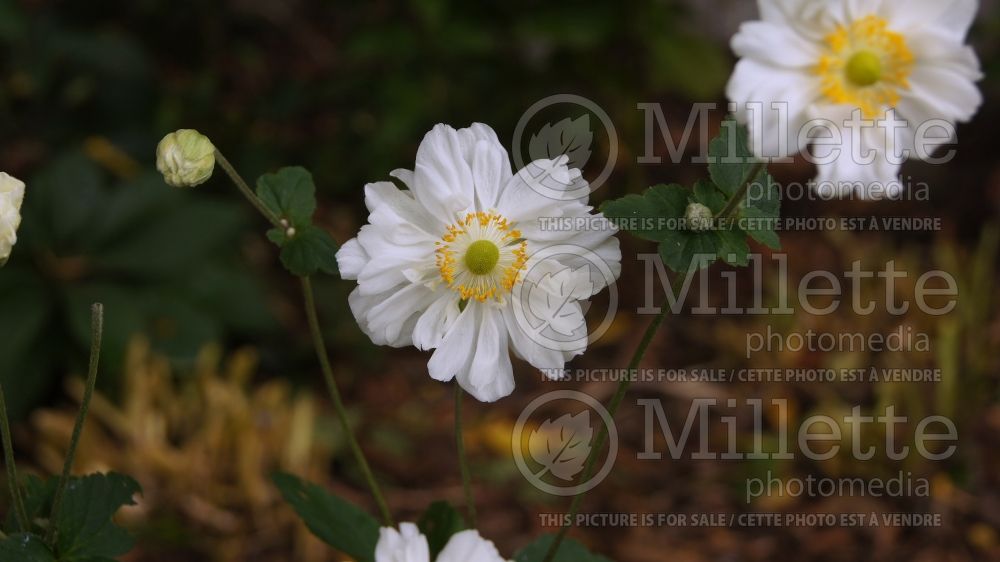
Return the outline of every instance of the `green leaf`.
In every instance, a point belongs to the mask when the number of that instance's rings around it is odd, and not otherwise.
[[[47,548],[42,538],[28,533],[20,533],[8,536],[5,540],[0,541],[0,560],[4,561],[19,562],[55,562],[56,558]]]
[[[256,193],[266,207],[279,217],[288,221],[290,225],[300,229],[310,225],[316,209],[315,188],[312,176],[307,170],[301,167],[288,167],[280,169],[277,173],[263,175],[258,179]]]
[[[720,134],[709,143],[709,156],[711,160],[709,171],[712,181],[729,197],[734,196],[748,180],[756,180],[763,174],[758,174],[757,178],[748,178],[758,161],[749,149],[747,128],[730,119],[723,122],[721,127]]]
[[[719,256],[718,246],[719,238],[715,231],[709,231],[697,233],[686,231],[677,231],[674,235],[660,244],[659,253],[665,265],[672,270],[678,273],[685,273],[691,270],[701,269],[707,267],[716,261]],[[695,256],[704,256],[704,258],[695,260]]]
[[[748,191],[745,206],[740,212],[741,224],[751,238],[773,249],[780,249],[780,239],[776,232],[780,215],[780,192],[776,183],[770,175],[765,173],[757,184],[753,185]]]
[[[309,225],[302,228],[292,237],[285,240],[280,255],[281,261],[287,270],[298,276],[307,276],[312,275],[319,271],[330,274],[338,274],[336,256],[338,246],[326,231],[318,227]],[[273,239],[270,233],[273,229],[269,233],[268,237]]]
[[[689,191],[677,184],[665,185],[661,184],[649,188],[641,195],[629,195],[623,198],[606,202],[601,207],[601,212],[620,228],[640,238],[653,241],[662,241],[670,237],[674,231],[668,229],[670,219],[678,219],[684,216],[688,202]]]
[[[727,229],[722,229],[713,231],[716,237],[718,257],[731,265],[743,267],[749,264],[749,247],[746,240],[746,233],[739,229],[735,228],[731,230]]]
[[[375,549],[379,536],[379,524],[373,517],[353,504],[331,494],[319,486],[304,481],[288,473],[277,473],[271,478],[286,500],[303,520],[313,534],[334,548],[362,562],[373,562]]]
[[[705,180],[699,180],[695,185],[693,195],[695,201],[704,205],[711,209],[717,215],[726,207],[727,199],[712,182]]]
[[[557,554],[552,562],[612,562],[608,558],[591,552],[583,545],[571,538],[566,538],[561,543]],[[532,543],[520,550],[514,558],[514,562],[542,562],[554,538],[554,535],[544,535]]]
[[[438,555],[453,535],[467,528],[463,517],[455,508],[445,501],[438,501],[431,504],[418,522],[418,526],[422,534],[427,538],[430,549],[432,559]]]
[[[111,558],[125,554],[132,548],[134,541],[126,531],[115,524],[112,518],[123,505],[136,505],[132,497],[141,491],[140,486],[130,477],[115,473],[107,473],[73,478],[68,482],[60,511],[55,522],[57,530],[57,550],[60,562],[89,562],[94,559]]]

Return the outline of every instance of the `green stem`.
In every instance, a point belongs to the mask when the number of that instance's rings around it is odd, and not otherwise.
[[[78,412],[64,466],[54,497],[47,536],[47,542],[51,545],[55,544],[57,529],[56,523],[65,491],[69,480],[76,452],[93,393],[97,378],[103,331],[103,304],[94,302],[91,309],[91,343],[89,367],[82,402]]]
[[[215,154],[216,160],[236,186],[250,203],[270,222],[276,227],[287,228],[287,224],[283,225],[280,218],[264,205],[231,164],[220,151],[216,150]]]
[[[749,188],[760,174],[760,173],[766,169],[766,162],[761,161],[755,163],[748,175],[744,180],[739,190],[729,201],[723,210],[714,217],[717,219],[726,218],[732,215],[732,214],[744,200]]]
[[[463,390],[456,380],[455,385],[455,406],[454,410],[455,424],[455,435],[458,458],[463,485],[467,511],[471,528],[476,528],[476,511],[475,500],[472,488],[470,472],[464,442],[462,405]]]
[[[669,310],[669,306],[665,302],[660,312],[656,315],[646,330],[628,365],[629,372],[637,369],[647,349]],[[570,516],[565,524],[561,528],[547,552],[543,562],[551,562],[557,553],[560,546],[569,530],[579,511],[586,493],[577,493],[573,498],[570,508]],[[596,441],[587,458],[584,472],[579,482],[587,482],[591,477],[593,473],[598,454],[603,448],[608,434],[608,428],[602,424],[598,432]],[[630,377],[624,377],[606,408],[613,421],[630,385]]]
[[[386,526],[394,526],[393,520],[380,488],[373,474],[361,448],[351,428],[347,413],[334,377],[319,323],[311,281],[308,275],[300,278],[304,296],[306,313],[313,342],[326,384],[342,427],[350,448],[365,478]]]
[[[2,433],[7,478],[16,519],[20,530],[26,532],[30,530],[30,523],[21,493],[14,455],[13,446],[5,398],[2,386],[0,386],[0,429]]]
[[[305,308],[314,347],[316,351],[327,387],[350,448],[365,478],[385,524],[389,526],[394,525],[390,512],[377,482],[351,428],[345,407],[335,380],[319,323],[311,281],[308,276],[300,277],[305,303]],[[250,204],[277,228],[287,228],[280,218],[268,209],[219,150],[215,151],[216,160]]]

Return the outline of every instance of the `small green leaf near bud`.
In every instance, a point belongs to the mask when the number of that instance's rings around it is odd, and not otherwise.
[[[163,175],[166,183],[174,187],[192,187],[202,184],[212,176],[215,165],[215,147],[209,139],[194,129],[181,129],[166,135],[157,146],[157,168]]]

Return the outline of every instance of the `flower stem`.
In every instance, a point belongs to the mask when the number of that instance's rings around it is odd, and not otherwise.
[[[665,302],[659,314],[655,316],[647,328],[627,367],[629,371],[637,369],[647,349],[669,310],[669,306]],[[555,537],[546,554],[543,562],[551,562],[557,553],[559,548],[577,515],[586,493],[578,493],[573,498],[570,508],[570,516]],[[583,474],[579,482],[586,482],[591,478],[599,452],[603,449],[607,436],[608,428],[601,424],[595,443],[588,456]],[[619,383],[616,391],[606,408],[613,421],[630,385],[630,377],[624,377]]]
[[[766,170],[766,162],[760,161],[755,163],[748,175],[744,180],[739,190],[729,201],[724,209],[714,217],[715,219],[728,218],[738,207],[743,201],[750,187],[762,171]]]
[[[0,429],[2,433],[7,478],[16,519],[20,530],[26,532],[30,530],[30,523],[21,493],[14,455],[12,438],[7,413],[6,401],[2,387],[0,385]]]
[[[91,344],[89,366],[83,398],[78,413],[60,479],[57,486],[49,519],[49,529],[47,535],[47,541],[51,546],[55,543],[57,531],[56,523],[65,491],[69,480],[76,452],[95,386],[98,371],[103,331],[103,305],[99,303],[94,303],[91,308]]]
[[[305,303],[305,308],[312,339],[331,398],[350,448],[365,478],[385,524],[391,527],[394,523],[384,497],[350,425],[346,410],[336,383],[320,327],[311,280],[308,276],[300,277]]]
[[[300,277],[304,298],[304,304],[313,343],[330,396],[352,453],[361,470],[381,514],[382,519],[387,526],[395,526],[392,517],[380,488],[372,472],[369,464],[351,428],[345,407],[335,380],[320,327],[311,280],[308,276]],[[276,227],[283,228],[287,226],[282,224],[281,219],[268,209],[219,150],[215,150],[216,160],[243,195],[264,217]]]
[[[471,528],[476,528],[476,511],[475,500],[472,488],[470,472],[464,442],[462,405],[463,390],[456,380],[455,385],[455,405],[454,409],[455,427],[455,435],[458,458],[463,485],[467,511]]]
[[[282,227],[280,218],[264,205],[231,164],[218,149],[215,154],[218,163],[245,197],[264,217],[276,227]]]

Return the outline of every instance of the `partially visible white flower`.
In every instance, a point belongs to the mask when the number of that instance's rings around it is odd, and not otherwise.
[[[427,540],[413,523],[402,523],[398,531],[392,528],[382,528],[375,552],[375,562],[430,562],[430,554]],[[482,538],[476,530],[466,530],[453,535],[437,557],[436,562],[506,562],[501,556],[492,542]]]
[[[23,201],[25,189],[24,183],[6,173],[0,172],[0,265],[6,263],[17,240],[17,231],[21,222],[21,215],[20,211]]]
[[[566,167],[566,157],[537,161],[515,174],[495,132],[483,124],[459,130],[440,124],[426,135],[417,152],[415,170],[396,170],[392,174],[410,188],[402,191],[389,181],[366,185],[365,193],[370,222],[336,253],[342,278],[359,281],[348,301],[361,329],[377,344],[435,350],[428,364],[429,375],[440,382],[454,379],[479,401],[491,402],[510,394],[515,387],[510,351],[548,373],[560,372],[568,359],[585,351],[586,337],[561,349],[528,330],[517,316],[514,301],[545,312],[551,329],[561,335],[587,329],[581,304],[612,280],[591,284],[585,256],[601,260],[616,279],[620,271],[621,254],[613,225],[580,199],[559,201],[539,194],[540,180],[576,188],[582,183],[579,171]],[[542,250],[558,247],[579,248],[579,255],[546,256]],[[571,227],[547,228],[546,218],[568,221]]]
[[[157,168],[163,175],[166,183],[174,187],[192,187],[202,184],[212,176],[215,164],[215,147],[208,138],[195,130],[189,129],[180,129],[165,136],[157,146]]]
[[[741,57],[727,87],[727,97],[738,105],[737,118],[748,125],[755,155],[762,157],[785,157],[802,150],[812,141],[799,135],[807,123],[818,124],[828,119],[833,129],[819,132],[824,146],[817,149],[820,188],[842,195],[853,193],[863,197],[884,193],[892,197],[903,188],[898,181],[899,168],[904,158],[925,158],[948,139],[928,139],[923,151],[915,148],[918,127],[936,120],[951,128],[958,122],[969,121],[981,105],[983,97],[974,83],[982,77],[978,60],[972,49],[963,43],[979,6],[976,0],[758,0],[761,21],[745,22],[732,40],[733,50]],[[786,113],[780,116],[773,103],[784,105]],[[878,190],[877,185],[895,184],[886,190]],[[941,127],[931,133],[940,136]]]

